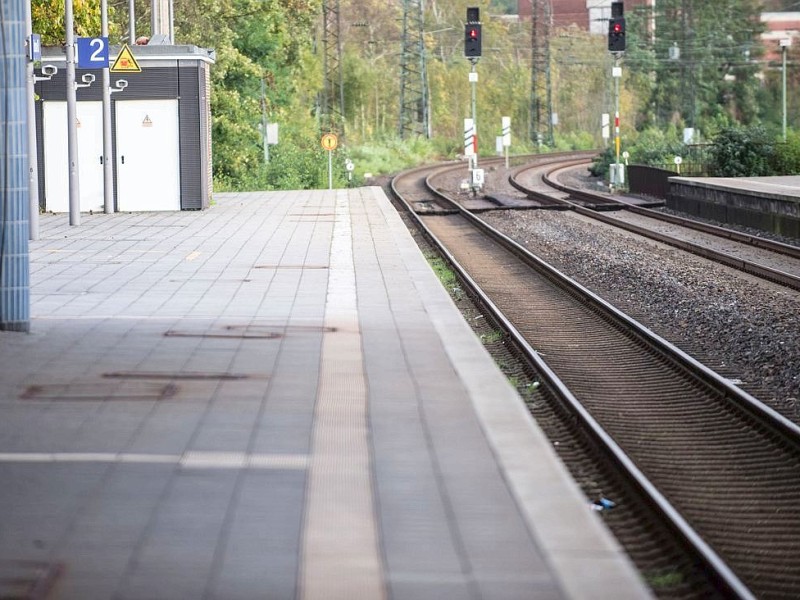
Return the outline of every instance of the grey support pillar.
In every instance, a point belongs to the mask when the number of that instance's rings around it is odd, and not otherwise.
[[[169,0],[151,0],[151,39],[156,36],[161,35],[170,37],[171,31],[170,17],[171,13]]]
[[[29,259],[28,247],[29,227],[28,223],[29,199],[25,36],[26,24],[24,3],[30,0],[3,0],[0,6],[2,13],[0,36],[0,119],[0,330],[28,332],[30,325]]]

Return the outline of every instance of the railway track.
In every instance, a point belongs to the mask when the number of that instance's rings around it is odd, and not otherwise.
[[[572,209],[577,213],[605,223],[681,249],[747,273],[800,291],[800,247],[788,245],[745,233],[714,226],[689,219],[663,213],[644,206],[639,206],[618,197],[569,187],[558,182],[557,174],[574,167],[575,162],[550,168],[543,173],[540,167],[521,168],[508,177],[510,185],[533,198],[548,198],[548,202],[556,202]],[[530,181],[538,182],[540,174],[543,186],[550,186],[546,192],[541,185],[532,185]],[[534,169],[537,174],[529,176]]]
[[[670,582],[651,585],[661,597],[707,597],[711,588],[724,597],[792,598],[800,596],[800,434],[800,429],[534,256],[441,193],[428,188],[428,200],[439,207],[413,217],[449,261],[495,321],[504,327],[516,350],[545,385],[532,402],[534,415],[554,439],[583,488],[616,489],[623,501],[605,517],[640,568],[673,577]],[[432,181],[431,172],[440,177],[450,165],[407,173],[393,180],[393,189],[398,198],[419,194],[423,180]],[[604,464],[592,462],[598,448],[602,448]],[[607,478],[601,485],[590,479]]]

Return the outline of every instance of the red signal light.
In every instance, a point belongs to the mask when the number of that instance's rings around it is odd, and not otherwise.
[[[481,48],[482,42],[481,37],[481,24],[477,23],[467,23],[464,30],[465,50],[465,57],[470,58],[477,58],[481,56]]]
[[[608,49],[612,52],[624,52],[626,48],[626,40],[625,21],[624,17],[613,17],[609,20],[608,39]]]

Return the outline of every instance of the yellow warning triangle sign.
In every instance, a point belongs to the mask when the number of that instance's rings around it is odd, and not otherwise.
[[[127,43],[122,46],[122,47],[116,59],[110,69],[111,72],[141,72],[141,68],[136,61]]]

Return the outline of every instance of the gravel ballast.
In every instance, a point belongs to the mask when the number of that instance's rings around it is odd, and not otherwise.
[[[800,293],[764,282],[695,256],[589,220],[573,213],[528,210],[495,212],[482,215],[489,223],[596,293],[795,422],[800,422]]]

